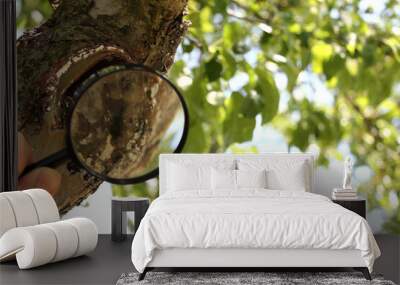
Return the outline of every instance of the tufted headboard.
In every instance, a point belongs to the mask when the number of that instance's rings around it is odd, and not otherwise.
[[[218,167],[219,164],[230,165],[233,169],[237,169],[237,160],[245,161],[248,160],[265,160],[269,163],[278,163],[282,161],[303,161],[307,163],[309,171],[307,176],[308,184],[308,189],[305,190],[312,193],[314,189],[314,164],[315,154],[305,153],[266,153],[264,154],[161,154],[159,160],[159,191],[160,195],[166,193],[168,187],[166,187],[168,178],[167,171],[167,166],[168,162],[172,162],[185,165],[190,166],[190,165],[197,166],[213,166]]]

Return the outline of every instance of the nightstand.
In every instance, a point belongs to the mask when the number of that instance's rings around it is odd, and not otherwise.
[[[356,198],[358,199],[350,200],[342,200],[332,199],[333,202],[338,204],[347,209],[356,213],[361,216],[361,217],[366,218],[366,200],[362,198]]]
[[[113,241],[122,241],[126,239],[127,221],[127,217],[126,212],[133,211],[134,213],[134,230],[136,234],[136,232],[142,219],[144,216],[149,206],[149,199],[142,197],[112,197],[112,234],[111,236]]]

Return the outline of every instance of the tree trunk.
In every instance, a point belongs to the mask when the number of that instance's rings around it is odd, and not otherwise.
[[[175,52],[189,24],[183,18],[188,0],[129,0],[75,0],[73,1],[51,1],[55,10],[51,18],[40,26],[24,34],[17,42],[18,92],[18,128],[32,146],[36,161],[66,147],[66,116],[70,102],[65,92],[87,72],[100,63],[109,62],[116,60],[128,63],[138,63],[146,65],[165,73],[173,63]],[[57,167],[62,177],[62,186],[55,198],[61,213],[66,212],[96,190],[102,181],[90,175],[76,165],[74,161],[70,160]],[[160,134],[153,131],[153,142]],[[167,106],[173,106],[177,102],[168,102]]]

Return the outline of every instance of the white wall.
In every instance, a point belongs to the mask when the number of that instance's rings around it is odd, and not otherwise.
[[[103,183],[95,193],[82,202],[81,206],[78,206],[74,208],[61,218],[66,219],[74,217],[86,217],[92,220],[97,226],[100,234],[111,234],[111,200],[112,196],[111,185],[107,183]]]

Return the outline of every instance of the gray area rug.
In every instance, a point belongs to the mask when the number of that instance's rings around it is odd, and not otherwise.
[[[138,273],[132,273],[122,274],[116,285],[132,285],[141,284],[139,285],[154,284],[160,285],[167,284],[175,285],[194,284],[232,285],[261,284],[280,284],[284,285],[311,284],[345,285],[350,284],[396,285],[392,281],[384,280],[382,276],[378,275],[372,275],[373,281],[366,280],[361,273],[357,272],[148,272],[144,280],[138,281]]]

